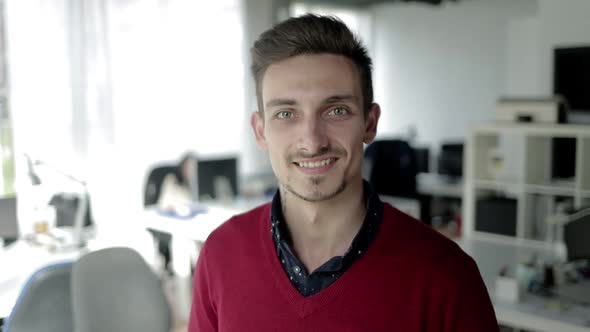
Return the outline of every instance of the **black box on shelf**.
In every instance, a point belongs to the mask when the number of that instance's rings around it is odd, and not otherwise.
[[[515,199],[500,197],[486,197],[477,200],[476,207],[475,229],[478,231],[504,235],[511,236],[516,236],[517,204]]]

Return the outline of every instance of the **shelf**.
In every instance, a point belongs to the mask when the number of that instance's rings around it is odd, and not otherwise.
[[[480,233],[487,228],[478,228],[477,215],[482,199],[495,195],[516,199],[516,239],[534,240],[542,243],[549,240],[552,231],[543,221],[556,210],[556,205],[562,201],[571,202],[575,208],[590,205],[590,125],[499,123],[493,123],[473,130],[467,144],[465,180],[466,188],[463,203],[463,211],[465,218],[465,232],[467,236]],[[575,163],[569,179],[554,178],[553,161],[556,153],[555,138],[562,137],[575,139],[575,153],[567,153]],[[500,233],[504,232],[500,224],[489,228]]]
[[[564,182],[563,183],[541,184],[525,184],[523,192],[527,194],[552,195],[553,196],[580,196],[590,198],[590,190],[578,190],[574,187],[574,183]],[[488,180],[478,179],[474,181],[474,188],[477,190],[491,190],[504,191],[515,195],[521,192],[519,186],[516,182],[516,180],[513,182],[506,180],[499,181],[495,180]]]
[[[551,195],[560,196],[569,196],[573,197],[576,196],[576,191],[574,187],[574,183],[563,182],[565,183],[557,183],[544,185],[542,184],[525,184],[524,191],[529,194]]]
[[[475,189],[480,190],[493,190],[502,191],[513,194],[516,196],[518,192],[520,192],[518,184],[514,183],[517,181],[512,182],[507,180],[498,181],[496,180],[487,180],[479,179],[474,181],[474,185]]]
[[[534,250],[546,250],[549,246],[546,241],[530,239],[523,238],[519,238],[498,234],[479,231],[474,231],[471,238],[492,243],[495,243],[513,246],[518,246],[524,248],[528,248]]]
[[[562,124],[549,124],[535,123],[529,124],[507,123],[498,122],[493,124],[477,128],[474,132],[479,135],[517,134],[528,136],[555,137],[570,137],[574,138],[579,137],[590,137],[590,126],[586,125]]]

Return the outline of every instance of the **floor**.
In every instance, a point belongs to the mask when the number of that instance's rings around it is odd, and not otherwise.
[[[179,319],[178,311],[175,304],[174,298],[176,293],[175,286],[175,279],[167,274],[162,273],[161,278],[164,291],[165,295],[167,298],[172,312],[173,320],[173,327],[171,332],[186,332],[188,327],[186,322]]]

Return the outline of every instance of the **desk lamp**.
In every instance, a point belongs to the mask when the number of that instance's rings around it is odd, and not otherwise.
[[[40,160],[32,160],[29,155],[25,155],[27,161],[28,171],[28,175],[31,181],[32,185],[37,186],[43,182],[35,171],[35,166],[43,166],[48,168],[70,181],[81,185],[82,193],[79,199],[74,221],[73,225],[72,242],[66,245],[71,245],[72,249],[83,247],[85,245],[85,241],[83,234],[84,219],[88,208],[88,191],[86,182],[66,173],[52,165]]]

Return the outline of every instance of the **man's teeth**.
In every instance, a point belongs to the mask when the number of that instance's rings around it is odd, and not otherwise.
[[[308,168],[315,168],[325,166],[331,163],[332,163],[333,160],[330,158],[331,159],[320,160],[322,161],[308,162],[301,162],[297,164],[301,167]]]

